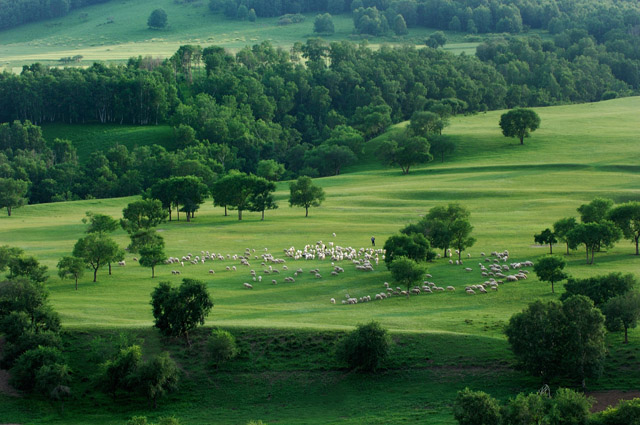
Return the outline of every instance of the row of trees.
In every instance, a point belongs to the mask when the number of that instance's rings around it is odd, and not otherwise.
[[[71,11],[80,8],[95,4],[103,3],[110,0],[4,0],[0,0],[0,30],[9,28],[32,22],[35,22],[65,16]]]
[[[635,254],[640,255],[639,245],[640,239],[640,202],[630,201],[616,206],[612,200],[604,198],[596,198],[589,203],[581,205],[577,210],[580,215],[580,223],[573,217],[569,217],[558,220],[553,225],[553,230],[546,228],[540,233],[533,236],[536,243],[549,245],[550,255],[553,251],[553,244],[562,241],[566,243],[566,252],[568,256],[570,249],[577,249],[581,244],[585,247],[587,263],[593,265],[595,254],[603,249],[610,248],[623,237],[630,240],[635,246]]]

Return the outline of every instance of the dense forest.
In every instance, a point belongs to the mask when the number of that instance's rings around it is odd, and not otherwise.
[[[0,126],[0,177],[30,182],[27,200],[32,203],[83,198],[133,195],[150,188],[156,180],[177,175],[197,175],[210,187],[217,177],[233,169],[255,174],[265,163],[284,168],[279,177],[332,175],[361,156],[367,141],[383,132],[393,123],[409,119],[416,111],[430,111],[441,130],[451,115],[522,106],[541,106],[577,102],[590,102],[638,93],[640,86],[640,48],[636,37],[613,29],[602,44],[585,30],[564,30],[553,39],[503,37],[479,45],[476,56],[455,55],[439,49],[410,47],[371,49],[365,45],[339,41],[329,44],[314,38],[287,51],[266,43],[245,48],[233,55],[219,47],[182,46],[169,60],[135,57],[123,66],[96,64],[88,68],[48,68],[38,64],[24,67],[22,74],[0,73],[0,122],[11,123]],[[79,162],[71,145],[63,140],[44,142],[37,126],[47,122],[80,123],[123,123],[139,125],[166,123],[173,125],[179,150],[171,153],[160,147],[140,147],[130,153],[123,145]]]
[[[72,10],[95,4],[108,2],[110,0],[0,0],[0,30],[13,27],[32,22],[35,22],[65,16]]]

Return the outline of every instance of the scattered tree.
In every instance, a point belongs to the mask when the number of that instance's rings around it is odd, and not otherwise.
[[[429,47],[436,49],[437,48],[445,45],[447,40],[445,34],[441,31],[437,31],[433,33],[426,39],[425,44]]]
[[[406,23],[404,17],[400,14],[399,14],[394,18],[393,25],[393,29],[395,34],[399,36],[408,34],[408,31]]]
[[[550,282],[552,287],[552,293],[554,293],[554,283],[565,279],[569,276],[562,271],[566,265],[566,261],[561,257],[554,255],[549,255],[539,259],[534,266],[534,270],[540,280]]]
[[[258,163],[256,173],[257,176],[264,178],[270,181],[277,181],[281,178],[285,171],[285,168],[283,164],[281,164],[274,160],[260,160]]]
[[[403,174],[409,174],[410,167],[414,165],[424,163],[432,160],[432,156],[429,152],[430,147],[429,143],[425,137],[416,136],[406,130],[395,134],[380,144],[376,152],[379,159],[386,164],[400,166]]]
[[[123,209],[123,217],[120,222],[124,230],[131,234],[141,229],[148,229],[152,227],[155,227],[166,220],[168,214],[163,208],[162,204],[160,201],[152,199],[146,199],[132,202]]]
[[[9,279],[23,277],[37,283],[44,283],[48,278],[47,267],[43,265],[40,265],[36,258],[32,256],[19,255],[11,258],[8,265],[9,271]]]
[[[10,178],[0,178],[0,208],[7,208],[8,216],[11,216],[13,208],[18,208],[22,206],[26,203],[27,199],[26,197],[28,188],[28,182]]]
[[[58,276],[62,279],[66,278],[71,277],[75,279],[75,289],[78,290],[78,279],[82,277],[84,273],[86,266],[84,259],[76,257],[70,256],[64,256],[58,263]]]
[[[611,199],[601,198],[595,198],[590,203],[581,205],[577,210],[580,214],[582,223],[599,223],[607,219],[607,217],[613,205],[613,201]]]
[[[552,254],[552,247],[554,243],[558,243],[555,234],[548,228],[544,230],[539,234],[534,234],[534,242],[540,245],[548,244],[550,249],[549,254]]]
[[[394,235],[388,238],[384,245],[385,256],[384,260],[388,268],[393,261],[398,257],[406,257],[418,262],[430,259],[430,244],[423,234],[419,233],[413,233],[409,235],[402,234],[398,235]]]
[[[570,247],[570,239],[567,237],[570,231],[576,227],[577,223],[576,219],[572,217],[564,218],[557,221],[553,224],[553,232],[557,238],[566,243],[567,255],[569,254],[569,249],[571,248],[575,249],[575,247]]]
[[[450,140],[444,136],[433,136],[429,139],[430,143],[430,152],[435,156],[439,156],[441,159],[442,164],[445,159],[445,155],[453,153],[455,150],[455,143]]]
[[[277,209],[278,207],[274,200],[273,193],[276,189],[275,183],[274,183],[263,178],[257,177],[254,181],[253,191],[250,195],[248,202],[248,208],[250,211],[261,212],[261,220],[264,221],[265,210],[270,209]]]
[[[148,27],[154,29],[161,29],[166,27],[168,22],[167,13],[163,9],[159,8],[154,10],[153,11],[148,18],[147,23]]]
[[[407,289],[407,297],[409,296],[409,292],[412,286],[419,284],[422,281],[425,271],[424,267],[423,267],[413,260],[409,258],[400,256],[395,258],[393,262],[388,266],[394,281],[401,285],[406,285]]]
[[[153,245],[147,245],[140,248],[140,255],[139,264],[144,267],[150,267],[152,270],[152,278],[156,277],[155,276],[155,267],[160,264],[164,263],[167,258],[162,245],[157,244]]]
[[[389,354],[391,343],[391,339],[387,332],[378,322],[373,321],[367,324],[361,324],[357,326],[355,330],[348,334],[345,338],[341,340],[337,351],[338,359],[346,363],[350,369],[366,372],[375,372],[386,359]]]
[[[86,231],[86,233],[95,233],[101,236],[111,233],[115,231],[119,228],[119,222],[111,217],[107,215],[96,213],[91,212],[87,212],[86,217],[82,219],[82,223],[88,224]]]
[[[586,251],[586,256],[587,264],[593,264],[595,252],[599,251],[603,248],[608,248],[613,247],[614,243],[620,240],[622,236],[621,230],[612,222],[608,220],[603,220],[600,222],[591,222],[584,224],[579,224],[566,235],[571,246],[577,246],[584,244]]]
[[[299,206],[305,208],[305,217],[308,217],[308,209],[311,207],[318,207],[326,197],[324,191],[321,187],[314,185],[311,178],[306,176],[301,176],[294,182],[290,183],[290,195],[289,202],[290,206]]]
[[[334,25],[332,17],[329,13],[323,13],[325,14],[320,14],[315,17],[314,24],[314,32],[317,33],[333,34],[335,31]]]
[[[179,377],[179,370],[176,364],[170,357],[168,352],[165,352],[160,355],[156,356],[150,361],[141,365],[136,375],[136,385],[141,392],[153,403],[153,409],[157,408],[157,400],[167,393],[176,389]]]
[[[151,303],[155,320],[155,325],[164,335],[173,336],[184,336],[190,348],[191,344],[188,333],[199,324],[204,324],[205,318],[213,306],[211,299],[204,283],[198,280],[184,278],[179,288],[172,287],[171,282],[160,282],[159,286],[155,288],[151,295]]]
[[[114,358],[108,361],[103,365],[104,371],[104,383],[106,389],[111,395],[115,399],[118,391],[131,391],[136,388],[137,373],[142,361],[142,351],[139,345],[134,345],[123,348],[116,354]]]
[[[450,228],[451,236],[451,244],[456,250],[458,255],[458,259],[461,263],[461,258],[462,252],[466,249],[471,247],[475,243],[476,239],[470,236],[471,232],[473,228],[468,220],[457,220],[452,223]]]
[[[608,218],[620,228],[625,238],[632,240],[635,244],[635,255],[640,255],[639,247],[640,235],[640,202],[630,202],[616,206],[608,214]]]
[[[97,272],[103,265],[114,261],[118,258],[122,258],[123,252],[118,246],[116,242],[112,239],[107,237],[101,237],[96,234],[89,234],[88,236],[79,239],[75,244],[72,255],[83,260],[85,264],[92,268],[94,272],[93,282],[97,282]]]
[[[536,112],[530,109],[516,108],[502,115],[499,124],[505,137],[518,137],[521,145],[524,145],[524,137],[529,137],[531,132],[535,131],[540,126],[540,119]]]
[[[636,291],[632,291],[623,295],[619,295],[607,301],[602,310],[606,317],[606,326],[609,331],[614,332],[624,329],[624,344],[628,344],[628,328],[636,328],[640,315],[640,292]]]

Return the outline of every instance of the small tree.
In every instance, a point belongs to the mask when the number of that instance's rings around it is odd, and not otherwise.
[[[346,336],[339,344],[337,354],[339,360],[346,363],[350,369],[365,372],[375,372],[384,361],[388,357],[391,343],[391,339],[387,332],[378,322],[373,321],[367,324],[359,324],[356,329]]]
[[[168,22],[167,13],[163,9],[159,8],[154,10],[153,11],[148,18],[147,23],[148,27],[154,29],[161,29],[166,27]]]
[[[603,312],[606,317],[606,326],[608,330],[612,332],[624,330],[624,344],[628,344],[628,328],[636,328],[640,315],[640,292],[633,291],[624,295],[617,296],[609,300],[603,307]]]
[[[407,296],[412,286],[420,282],[425,272],[424,268],[413,260],[409,258],[400,256],[395,258],[393,262],[389,266],[394,281],[401,285],[406,285],[407,289]]]
[[[447,38],[446,40],[446,35],[441,31],[437,31],[433,33],[424,41],[427,46],[435,49],[446,44]]]
[[[219,329],[213,329],[207,343],[209,354],[213,363],[215,364],[216,368],[222,363],[231,359],[238,354],[238,350],[235,337],[230,332]]]
[[[409,258],[417,262],[429,259],[430,249],[429,243],[421,233],[414,233],[409,235],[402,234],[398,235],[394,235],[388,238],[384,245],[385,257],[385,262],[389,268],[390,265],[396,258],[401,256]]]
[[[79,239],[75,244],[72,255],[83,260],[85,264],[92,268],[94,272],[93,282],[97,282],[97,272],[103,265],[113,261],[117,258],[121,258],[122,251],[118,246],[115,241],[107,237],[101,237],[96,234],[89,234],[88,236]]]
[[[159,246],[164,247],[164,241],[162,237],[155,229],[151,228],[152,229],[141,229],[130,235],[131,242],[127,249],[130,253],[136,253],[140,252],[140,249],[146,246]]]
[[[460,425],[499,425],[501,421],[500,407],[496,399],[485,393],[480,391],[471,391],[468,387],[463,390],[458,392],[454,404],[453,411],[454,417]]]
[[[600,222],[591,222],[584,224],[582,223],[575,226],[567,235],[570,244],[576,247],[583,243],[586,250],[586,258],[587,264],[593,264],[594,260],[595,252],[603,248],[612,247],[614,243],[620,240],[622,236],[621,230],[612,222],[608,220],[603,220]]]
[[[408,34],[408,31],[406,23],[404,17],[400,14],[399,14],[394,18],[393,27],[394,33],[399,36]]]
[[[543,257],[536,262],[534,266],[534,270],[540,280],[550,282],[552,287],[552,293],[554,293],[554,283],[565,279],[569,276],[562,271],[566,265],[566,261],[561,257],[554,255],[549,255],[544,257]]]
[[[475,243],[476,239],[470,236],[471,232],[473,228],[468,220],[455,220],[452,224],[450,229],[451,235],[451,244],[456,250],[458,254],[458,260],[461,261],[461,257],[462,253],[465,249],[470,248]]]
[[[54,347],[38,346],[38,347],[27,351],[18,358],[11,370],[11,381],[12,385],[21,390],[29,391],[34,390],[38,382],[36,379],[37,374],[43,366],[58,364],[64,364],[64,359],[60,350]]]
[[[640,235],[640,202],[629,202],[618,206],[617,206],[611,210],[608,214],[609,219],[617,225],[621,230],[625,238],[631,240],[635,243],[635,255],[640,255],[639,247]]]
[[[165,352],[139,367],[136,378],[136,383],[138,388],[153,404],[153,409],[157,408],[157,400],[167,393],[176,389],[179,377],[179,370],[176,364],[170,357],[168,352]]]
[[[570,244],[570,239],[567,237],[570,231],[574,229],[577,224],[576,219],[572,217],[564,218],[557,221],[553,224],[553,232],[557,238],[566,243],[567,255],[569,254]]]
[[[591,299],[597,307],[601,307],[614,297],[625,295],[634,288],[638,286],[638,281],[632,274],[610,273],[611,274],[590,277],[585,279],[576,279],[570,278],[564,287],[565,291],[561,297],[562,301],[574,295],[583,295]]]
[[[321,187],[314,185],[311,178],[306,176],[301,176],[294,182],[290,183],[290,195],[289,202],[290,206],[299,206],[305,208],[305,217],[308,217],[308,209],[313,206],[314,207],[320,206],[325,197],[324,191]]]
[[[108,361],[104,365],[104,376],[105,386],[113,398],[115,398],[118,390],[130,391],[135,388],[136,380],[136,375],[141,364],[142,352],[140,346],[136,345],[123,348],[119,351],[114,358]]]
[[[123,218],[120,222],[124,230],[131,234],[141,229],[147,229],[158,226],[161,223],[165,221],[168,215],[167,211],[163,208],[162,204],[159,200],[149,199],[131,202],[123,210]]]
[[[525,137],[529,137],[530,133],[536,130],[540,124],[540,119],[536,112],[530,109],[516,108],[502,115],[499,124],[505,137],[516,137],[520,140],[520,144],[523,145],[523,141]]]
[[[594,198],[590,203],[581,205],[577,210],[580,214],[582,223],[599,223],[606,219],[614,203],[611,199],[603,198]]]
[[[82,277],[84,273],[86,266],[85,261],[81,258],[70,256],[65,256],[59,261],[57,265],[58,269],[58,275],[61,279],[65,279],[72,276],[75,280],[75,289],[78,290],[78,279]]]
[[[274,183],[263,178],[257,177],[254,182],[253,192],[250,195],[248,202],[248,208],[250,211],[261,212],[261,220],[264,221],[265,210],[270,209],[277,209],[278,207],[274,200],[273,193],[276,188],[275,183]]]
[[[170,336],[184,336],[190,348],[189,332],[200,324],[204,324],[205,319],[213,306],[211,299],[204,283],[198,280],[184,278],[179,288],[172,287],[171,282],[160,282],[159,286],[155,288],[151,295],[151,303],[155,320],[155,326],[164,334]]]
[[[548,228],[544,230],[539,234],[534,234],[534,242],[540,245],[548,244],[550,249],[549,254],[552,254],[552,247],[554,243],[558,243],[554,233]]]
[[[391,137],[379,145],[376,154],[381,161],[387,164],[400,166],[403,174],[409,174],[411,166],[427,162],[433,159],[429,151],[430,147],[428,140],[422,136],[415,136],[412,131],[405,130]]]
[[[155,267],[158,265],[163,263],[167,258],[162,245],[148,245],[140,248],[140,255],[139,264],[144,267],[150,267],[152,270],[152,278],[156,277],[155,276]]]
[[[96,233],[100,236],[104,236],[108,233],[111,233],[117,230],[119,226],[119,222],[111,217],[107,215],[96,213],[90,212],[86,212],[86,217],[82,219],[82,223],[88,224],[86,231],[86,233]]]
[[[275,160],[270,159],[268,160],[260,160],[258,163],[256,172],[256,176],[264,178],[270,181],[277,181],[281,178],[285,171],[284,165],[275,161]]]
[[[28,188],[28,182],[26,181],[7,178],[0,178],[0,208],[7,208],[8,217],[12,215],[12,209],[21,207],[25,204],[27,200],[26,196]]]

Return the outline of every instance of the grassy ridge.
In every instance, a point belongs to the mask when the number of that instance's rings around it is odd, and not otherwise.
[[[122,423],[133,414],[176,414],[188,424],[222,423],[235,424],[254,419],[290,424],[329,423],[361,424],[420,422],[453,424],[449,405],[457,390],[469,386],[505,398],[517,391],[534,391],[539,384],[516,372],[501,329],[511,315],[535,299],[555,299],[547,285],[531,279],[501,286],[500,292],[468,297],[460,287],[483,281],[477,270],[468,273],[441,260],[428,265],[435,283],[458,286],[458,291],[349,306],[329,304],[329,297],[375,295],[391,277],[382,263],[368,274],[343,263],[346,273],[332,278],[328,261],[287,261],[289,271],[267,276],[249,292],[241,284],[251,279],[245,267],[235,272],[224,269],[238,263],[231,260],[195,265],[158,267],[155,281],[127,255],[127,267],[115,269],[111,277],[102,269],[95,285],[87,273],[76,293],[71,282],[52,277],[48,284],[55,309],[61,313],[64,326],[71,331],[68,350],[80,367],[90,367],[88,343],[95,333],[107,335],[121,328],[136,333],[150,353],[161,349],[164,343],[150,329],[149,294],[158,281],[192,277],[205,280],[216,304],[206,324],[227,327],[239,335],[243,349],[241,359],[216,374],[205,369],[206,359],[183,354],[183,346],[169,343],[169,347],[188,374],[182,390],[156,412],[147,411],[140,400],[117,406],[90,395],[73,408],[73,418],[60,419],[46,402],[34,403],[27,410],[21,400],[0,396],[0,417],[23,423]],[[457,201],[469,208],[477,242],[464,265],[477,269],[481,252],[508,249],[515,260],[535,259],[549,250],[533,244],[533,235],[561,217],[577,215],[575,208],[599,195],[621,201],[640,198],[637,136],[640,125],[635,118],[640,106],[640,98],[628,98],[601,103],[536,109],[542,120],[541,128],[522,147],[517,140],[503,138],[497,125],[500,112],[455,118],[445,132],[456,140],[458,150],[444,163],[434,162],[403,176],[396,168],[381,169],[371,163],[350,174],[316,180],[326,191],[328,199],[305,219],[303,210],[287,207],[288,186],[279,183],[277,197],[281,208],[268,212],[263,223],[258,214],[246,213],[240,223],[234,214],[224,218],[222,209],[205,204],[191,223],[173,221],[160,226],[170,256],[197,255],[201,250],[227,254],[241,254],[246,247],[280,256],[283,249],[320,241],[365,248],[374,234],[380,247],[387,237],[435,206]],[[88,210],[118,217],[131,198],[27,206],[15,211],[13,217],[0,217],[0,244],[18,245],[53,269],[61,256],[68,254],[84,229],[81,219]],[[333,359],[331,335],[375,318],[392,331],[397,344],[389,370],[380,376],[363,378],[343,372]],[[591,388],[633,388],[639,380],[640,331],[634,329],[627,347],[620,345],[620,334],[609,335],[609,355],[604,377]],[[598,254],[594,266],[585,265],[582,251],[567,256],[569,274],[582,277],[618,271],[639,275],[640,263],[628,241],[622,241],[610,252]],[[292,283],[281,282],[299,266],[306,271]],[[114,234],[122,247],[129,243],[125,232]],[[315,279],[308,271],[319,267],[323,279]],[[259,260],[251,260],[251,267],[263,275]],[[182,276],[172,276],[170,269],[180,268]],[[553,251],[565,251],[559,243]],[[275,276],[279,285],[269,283]]]
[[[177,4],[171,0],[125,0],[96,5],[77,10],[62,18],[31,24],[0,32],[0,67],[19,71],[21,66],[38,61],[50,65],[58,65],[61,57],[83,55],[85,65],[95,61],[125,61],[131,56],[146,55],[169,57],[183,44],[218,45],[233,50],[267,41],[286,48],[298,41],[317,36],[313,31],[314,14],[306,15],[306,22],[285,26],[277,25],[278,18],[260,18],[255,22],[229,20],[218,14],[212,14],[207,7],[207,2],[198,2],[188,5]],[[435,30],[421,28],[412,28],[406,37],[373,37],[368,40],[374,45],[381,43],[406,43],[423,45],[425,38]],[[334,15],[335,34],[323,37],[330,41],[349,39],[359,41],[359,36],[352,36],[353,24],[351,15]],[[166,9],[169,27],[161,31],[148,29],[146,23],[151,11],[159,7]],[[459,52],[474,53],[477,43],[466,42],[463,34],[450,33],[447,48]],[[87,20],[80,19],[83,13],[89,14]],[[106,23],[110,17],[114,23]]]

